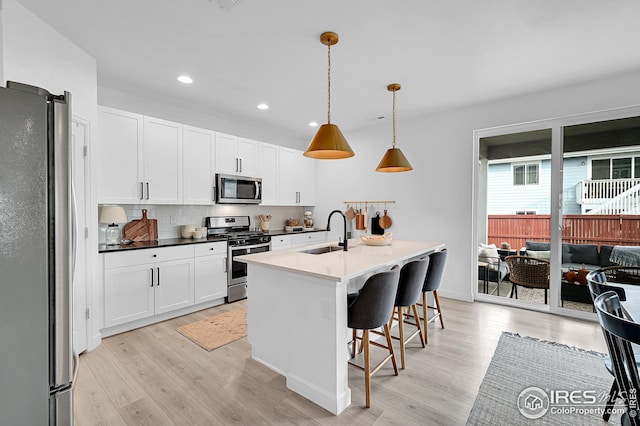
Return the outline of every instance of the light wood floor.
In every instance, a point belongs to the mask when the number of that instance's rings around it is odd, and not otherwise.
[[[423,350],[415,338],[407,347],[407,368],[395,377],[389,362],[372,378],[372,408],[364,408],[364,375],[358,368],[349,368],[349,385],[352,391],[352,405],[337,417],[287,389],[284,378],[251,359],[251,349],[245,338],[210,352],[205,351],[174,330],[181,325],[242,306],[245,301],[224,305],[104,339],[98,349],[80,356],[81,364],[75,392],[75,425],[198,425],[331,424],[386,425],[390,424],[453,425],[465,423],[502,331],[508,331],[602,352],[606,349],[598,324],[486,303],[468,303],[442,298],[446,330],[432,323],[429,328],[429,345]]]

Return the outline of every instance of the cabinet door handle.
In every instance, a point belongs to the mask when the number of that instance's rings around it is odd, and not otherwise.
[[[224,272],[227,273],[228,271],[227,264],[227,260],[226,256],[223,260],[224,264]]]
[[[234,159],[236,160],[236,172],[239,172],[239,160],[238,158]]]
[[[242,158],[240,158],[239,161],[239,172],[242,172]]]
[[[154,269],[152,268],[150,268],[151,276],[151,287],[155,286],[154,285]]]
[[[146,199],[149,200],[150,196],[149,188],[149,184],[147,181],[146,185],[147,193]]]
[[[160,269],[161,268],[157,267],[157,286],[160,286]]]
[[[144,198],[144,182],[141,181],[140,183],[141,187],[140,194],[140,200],[143,200]]]

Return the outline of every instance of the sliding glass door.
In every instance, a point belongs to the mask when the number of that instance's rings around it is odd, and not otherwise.
[[[475,190],[476,232],[478,256],[475,262],[473,291],[476,299],[556,312],[586,318],[593,318],[593,309],[584,277],[588,270],[615,264],[611,255],[614,246],[640,245],[640,106],[476,131],[474,137],[477,157]]]

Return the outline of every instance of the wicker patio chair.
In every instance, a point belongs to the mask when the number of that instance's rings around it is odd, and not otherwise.
[[[633,284],[640,285],[640,267],[622,266],[609,266],[601,269],[602,272],[604,272],[606,278],[606,282],[620,283],[625,284]]]
[[[517,286],[521,286],[529,288],[545,289],[544,303],[547,304],[549,286],[550,268],[550,262],[545,260],[532,257],[515,255],[517,256],[507,256],[505,259],[510,271],[510,275],[509,279],[512,284],[512,289],[511,296],[517,298]]]

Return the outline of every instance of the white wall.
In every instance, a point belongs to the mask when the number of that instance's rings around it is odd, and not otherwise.
[[[89,124],[88,151],[91,160],[91,141],[95,139],[94,135],[97,116],[97,76],[95,59],[65,38],[59,33],[15,0],[5,0],[0,3],[2,16],[0,24],[2,47],[0,64],[2,68],[0,84],[4,86],[6,81],[16,81],[44,88],[54,94],[62,94],[66,91],[71,92],[71,110],[74,117],[79,118]],[[88,250],[89,256],[87,267],[89,278],[101,272],[91,266],[96,264],[98,255],[97,250]],[[87,223],[97,223],[97,204],[89,199]],[[98,229],[92,226],[86,245],[97,248]],[[87,291],[101,296],[101,289],[87,287]],[[90,178],[87,182],[95,195]],[[78,249],[83,249],[82,240]],[[80,215],[84,209],[79,209]]]
[[[394,200],[398,203],[388,208],[394,223],[391,229],[396,239],[444,241],[450,251],[441,290],[443,296],[472,301],[476,250],[473,245],[473,166],[477,158],[473,146],[473,130],[615,108],[637,104],[640,99],[640,71],[620,76],[515,98],[429,115],[409,120],[402,119],[402,106],[398,106],[397,143],[414,167],[412,172],[395,174],[375,173],[375,168],[385,151],[391,145],[391,124],[389,120],[361,131],[344,133],[356,155],[352,159],[317,162],[318,182],[316,216],[321,223],[331,209],[344,208],[342,200]]]
[[[241,123],[230,121],[224,118],[202,112],[196,107],[192,108],[180,106],[172,103],[171,99],[156,99],[150,94],[149,98],[143,98],[110,88],[99,86],[98,91],[98,104],[101,105],[189,125],[268,143],[299,149],[306,149],[305,141],[303,141],[293,135],[248,123]]]

